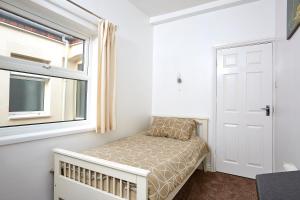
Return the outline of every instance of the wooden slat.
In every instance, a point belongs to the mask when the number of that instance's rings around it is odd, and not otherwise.
[[[71,176],[70,167],[71,167],[69,163],[67,163],[67,177],[70,178]]]
[[[96,177],[95,175],[96,179],[96,188],[100,189],[100,175],[97,171],[96,173]]]
[[[75,165],[72,165],[72,179],[75,179],[73,180],[77,179],[75,177]]]
[[[92,171],[91,172],[91,186],[94,187],[95,187],[96,183],[95,185],[95,179],[96,181],[95,176],[96,172]]]
[[[85,183],[85,169],[83,168],[82,172],[83,178],[82,177],[83,180],[84,185]]]
[[[64,163],[64,176],[66,177],[67,176],[66,167],[66,163]]]
[[[115,194],[115,178],[113,176],[113,188],[111,189],[113,189],[112,193]]]
[[[120,196],[122,199],[123,195],[123,183],[122,185],[123,181],[124,180],[120,179]]]
[[[62,175],[64,174],[64,162],[60,162],[59,169],[59,174]]]
[[[80,167],[77,167],[77,178],[80,183]]]
[[[91,181],[90,176],[91,171],[89,170],[87,170],[87,184],[90,185],[91,185]]]
[[[109,192],[110,187],[109,180],[109,176],[106,176],[107,190],[108,194]]]
[[[127,180],[127,186],[126,184],[127,189],[126,187],[127,193],[127,199],[129,200],[130,198],[130,184]]]
[[[104,175],[100,174],[100,189],[103,190],[104,190],[103,185],[103,176]]]

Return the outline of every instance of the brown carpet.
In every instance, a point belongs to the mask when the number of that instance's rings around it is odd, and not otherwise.
[[[256,185],[255,180],[240,177],[221,173],[218,172],[214,173],[208,172],[204,173],[203,171],[197,170],[195,172],[173,200],[257,200]]]

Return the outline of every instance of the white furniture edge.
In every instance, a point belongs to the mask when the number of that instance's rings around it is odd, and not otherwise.
[[[82,125],[84,126],[80,126],[68,127],[59,129],[49,130],[43,130],[31,133],[21,134],[2,136],[0,138],[0,146],[2,146],[20,143],[29,142],[33,141],[46,139],[55,137],[68,136],[66,135],[83,134],[92,133],[96,132],[94,126],[86,125]]]
[[[150,172],[149,170],[145,170],[143,169],[130,166],[122,164],[115,162],[110,161],[101,159],[95,157],[89,156],[82,154],[66,150],[57,148],[52,151],[57,155],[61,155],[76,159],[84,161],[90,163],[107,167],[125,172],[141,176],[146,177],[147,177]]]
[[[127,186],[131,183],[136,184],[136,190],[137,200],[148,200],[148,176],[151,171],[130,166],[93,157],[70,151],[62,149],[54,149],[54,200],[61,200],[59,199],[68,200],[70,199],[75,200],[81,200],[83,194],[86,199],[100,199],[113,200],[128,199],[117,196],[100,189],[96,189],[96,188],[78,181],[73,180],[61,175],[61,167],[60,163],[68,163],[70,168],[76,166],[85,170],[91,171],[103,174],[113,178],[113,180],[118,179],[127,181]],[[189,178],[205,159],[207,155],[206,153],[198,162],[191,174],[172,192],[168,196],[167,200],[172,200]],[[208,137],[208,133],[207,129],[208,125],[208,119],[202,119],[191,117],[189,117],[194,119],[198,124],[202,126],[202,131],[198,135],[207,142]],[[91,184],[91,176],[89,173],[89,184]],[[113,191],[115,191],[115,186],[113,186]],[[81,173],[79,173],[79,177],[81,178]],[[85,183],[85,176],[84,181]]]
[[[265,38],[257,40],[239,41],[241,42],[226,43],[222,44],[214,45],[214,47],[213,47],[215,51],[217,50],[224,49],[240,47],[244,46],[248,46],[262,44],[271,43],[276,41],[278,39],[274,38],[270,37],[271,38]]]
[[[197,15],[222,9],[248,3],[254,2],[260,0],[217,0],[219,1],[215,1],[201,5],[181,10],[161,15],[152,17],[150,18],[149,23],[153,25],[156,25],[173,21],[180,19]]]

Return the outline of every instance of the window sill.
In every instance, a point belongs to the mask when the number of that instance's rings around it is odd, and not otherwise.
[[[91,126],[77,126],[79,127],[74,127],[58,129],[47,131],[36,132],[34,133],[20,134],[0,137],[0,146],[8,145],[13,144],[26,142],[30,142],[32,141],[45,139],[57,137],[83,133],[91,132],[95,132],[95,128]]]

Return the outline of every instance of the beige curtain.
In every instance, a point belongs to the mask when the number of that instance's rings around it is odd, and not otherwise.
[[[97,127],[96,129],[97,133],[103,133],[115,130],[116,126],[116,115],[115,111],[116,95],[116,53],[115,40],[116,26],[106,20],[102,20],[98,22],[98,39],[99,43],[98,60],[98,81],[97,104]]]

